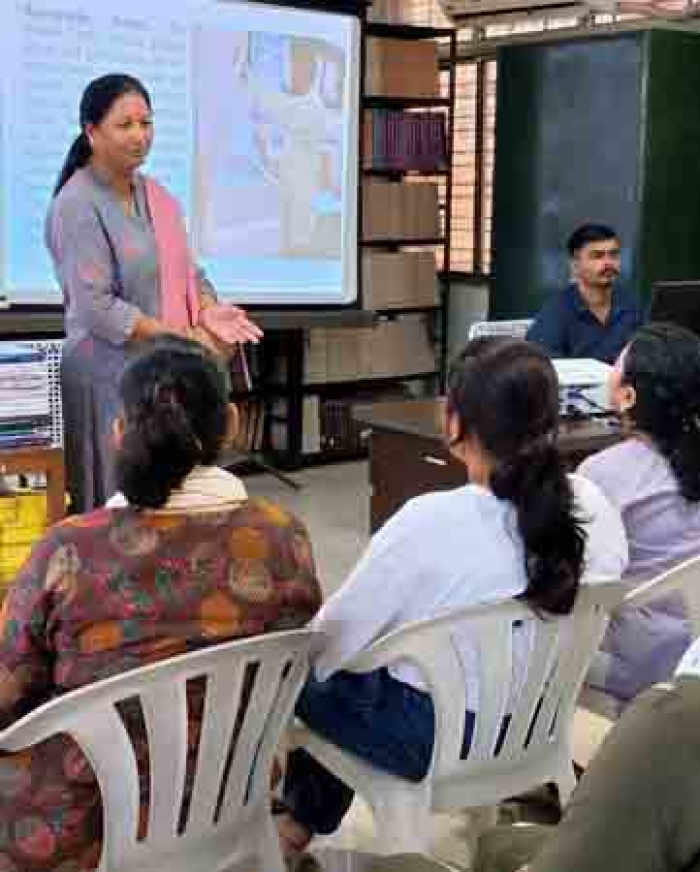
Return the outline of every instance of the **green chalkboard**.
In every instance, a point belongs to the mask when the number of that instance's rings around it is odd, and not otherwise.
[[[652,279],[700,278],[700,246],[692,243],[700,227],[700,115],[696,110],[700,86],[700,35],[661,29],[537,45],[506,47],[499,52],[493,247],[494,280],[490,316],[497,318],[525,317],[537,311],[548,294],[557,292],[569,280],[565,241],[572,229],[584,221],[601,221],[617,228],[623,244],[623,279],[628,288],[646,299]]]

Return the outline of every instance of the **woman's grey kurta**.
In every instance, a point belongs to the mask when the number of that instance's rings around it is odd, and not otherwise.
[[[139,314],[157,318],[161,314],[156,243],[148,213],[143,178],[136,177],[136,216],[128,216],[113,190],[90,169],[77,170],[53,201],[47,217],[46,240],[64,297],[66,341],[64,347],[61,372],[64,422],[64,444],[68,484],[74,511],[86,511],[104,504],[115,489],[111,435],[113,421],[118,409],[118,381],[130,350],[126,344]]]

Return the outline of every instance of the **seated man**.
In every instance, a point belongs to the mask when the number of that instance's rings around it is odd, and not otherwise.
[[[616,283],[620,270],[620,243],[614,230],[603,225],[587,224],[576,229],[568,240],[567,247],[571,261],[573,282],[564,290],[551,296],[528,330],[527,339],[539,343],[554,358],[593,358],[612,364],[643,320],[641,309],[636,301],[623,293]]]
[[[658,684],[639,697],[614,727],[574,793],[561,823],[555,828],[521,826],[496,828],[482,837],[475,872],[601,872],[700,872],[700,639],[691,646],[678,666],[673,684]],[[530,859],[530,866],[521,866]]]

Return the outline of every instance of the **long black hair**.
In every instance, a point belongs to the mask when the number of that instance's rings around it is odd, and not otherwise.
[[[650,438],[660,453],[667,459],[683,497],[692,502],[700,502],[700,339],[691,331],[676,325],[661,323],[652,323],[639,330],[621,358],[621,384],[633,387],[636,395],[635,404],[625,415],[633,429]]]
[[[567,614],[573,608],[583,570],[586,535],[575,508],[574,497],[557,445],[557,434],[559,409],[557,376],[550,360],[537,346],[522,340],[499,338],[482,338],[469,343],[451,367],[448,389],[448,413],[457,418],[460,427],[457,440],[474,435],[494,463],[489,486],[496,497],[511,501],[516,510],[517,526],[524,548],[525,569],[528,583],[522,598],[534,608],[556,614]]]
[[[197,465],[210,465],[215,462],[226,436],[228,426],[229,376],[210,353],[197,342],[174,336],[158,337],[143,343],[142,350],[126,366],[120,381],[124,434],[116,460],[117,485],[133,507],[158,508],[166,503],[171,493]]]
[[[81,131],[72,144],[66,156],[53,192],[54,198],[78,169],[84,167],[89,161],[92,155],[91,145],[85,129],[88,124],[96,125],[101,123],[117,99],[126,94],[134,93],[143,97],[150,111],[151,107],[150,95],[144,85],[137,78],[124,74],[108,74],[93,80],[86,87],[81,98],[79,110],[79,119]]]

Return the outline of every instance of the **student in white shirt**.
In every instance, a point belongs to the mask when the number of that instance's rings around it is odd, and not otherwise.
[[[428,494],[411,500],[377,532],[345,585],[326,603],[312,625],[325,635],[314,664],[314,673],[301,695],[296,714],[320,734],[378,767],[417,782],[425,776],[431,760],[434,735],[433,705],[417,672],[406,662],[362,676],[342,671],[343,667],[377,638],[411,621],[427,619],[447,610],[520,597],[540,611],[563,616],[572,610],[582,575],[619,577],[627,562],[627,545],[620,517],[593,482],[566,474],[556,443],[558,420],[558,389],[555,371],[545,353],[533,344],[513,339],[482,339],[469,343],[450,372],[445,428],[452,454],[467,467],[470,484],[450,491]],[[289,755],[283,801],[288,811],[277,819],[281,838],[287,852],[301,851],[314,834],[335,831],[352,800],[352,791],[301,749]],[[474,704],[477,675],[468,638],[458,637],[468,690],[468,708]],[[468,711],[463,753],[467,755],[474,721],[473,708]]]

